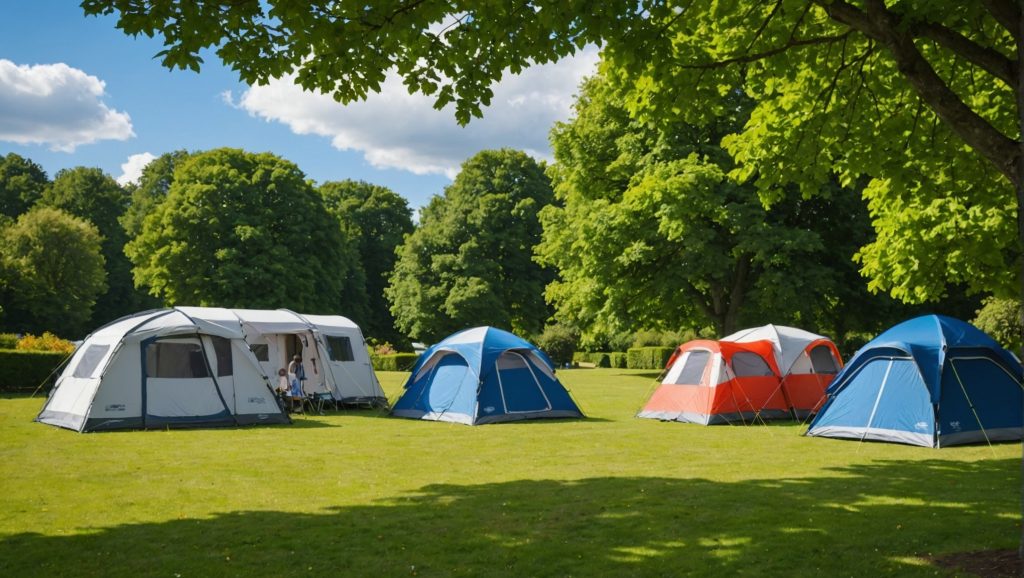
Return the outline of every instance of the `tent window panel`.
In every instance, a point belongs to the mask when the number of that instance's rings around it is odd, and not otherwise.
[[[731,362],[734,374],[738,377],[761,376],[773,376],[772,370],[765,360],[755,353],[749,352],[737,352],[732,357]]]
[[[217,361],[217,377],[231,376],[233,373],[233,360],[230,340],[222,337],[213,336],[211,337]]]
[[[270,358],[269,353],[269,344],[251,344],[250,348],[257,360],[261,362],[269,362]]]
[[[80,378],[88,378],[92,377],[100,362],[110,349],[110,345],[90,345],[84,352],[73,373],[73,377]]]
[[[811,362],[815,373],[830,374],[834,374],[838,372],[838,366],[830,348],[825,345],[818,345],[810,351]]]
[[[711,351],[690,351],[678,376],[674,383],[684,385],[697,385],[701,384],[707,363],[711,356]]]
[[[210,377],[201,346],[197,343],[162,342],[148,344],[146,352],[146,360],[147,376],[155,378],[205,378]]]
[[[327,336],[328,348],[330,352],[330,357],[332,361],[346,362],[355,361],[350,338],[346,336]]]

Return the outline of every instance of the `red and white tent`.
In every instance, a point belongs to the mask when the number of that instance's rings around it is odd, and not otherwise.
[[[790,409],[780,387],[781,381],[771,342],[766,340],[740,343],[720,341],[694,340],[679,346],[667,364],[668,370],[662,382],[640,412],[637,417],[696,423],[706,425],[725,423],[747,423],[759,419],[784,418],[790,416]]]
[[[727,342],[742,343],[771,342],[781,381],[780,386],[795,419],[804,419],[819,409],[824,400],[826,389],[843,365],[841,357],[834,343],[826,337],[796,328],[769,324],[765,326],[742,330],[720,339]]]

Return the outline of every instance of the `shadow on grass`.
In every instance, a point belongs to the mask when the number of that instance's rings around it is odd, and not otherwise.
[[[414,494],[366,505],[335,507],[314,514],[271,511],[230,512],[209,518],[79,529],[77,535],[53,536],[23,533],[0,539],[0,574],[8,576],[49,575],[133,576],[284,575],[555,575],[559,576],[688,575],[710,576],[755,575],[931,576],[945,572],[926,563],[926,557],[950,552],[1014,546],[1019,535],[1019,459],[974,462],[890,461],[823,472],[822,477],[730,482],[660,477],[636,478],[593,478],[576,481],[528,480],[476,485],[430,484]],[[266,491],[252,487],[232,491]]]

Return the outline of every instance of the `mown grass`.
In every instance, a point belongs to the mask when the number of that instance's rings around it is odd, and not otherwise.
[[[926,449],[895,445],[803,438],[800,424],[704,427],[632,418],[653,384],[652,373],[615,370],[565,370],[560,375],[591,419],[505,424],[476,427],[387,418],[373,411],[352,411],[300,418],[291,426],[238,429],[79,434],[31,422],[43,400],[21,397],[0,399],[0,576],[214,576],[409,575],[622,576],[626,575],[901,576],[948,575],[928,558],[957,551],[1016,547],[1020,534],[1021,444]],[[381,373],[385,388],[394,400],[405,374]]]

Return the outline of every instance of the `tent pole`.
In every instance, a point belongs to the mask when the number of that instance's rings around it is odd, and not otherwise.
[[[963,394],[968,402],[969,407],[978,425],[981,430],[990,449],[995,455],[995,452],[991,442],[977,412],[972,400],[969,395],[960,377],[954,362],[954,358],[949,358],[950,367],[951,367]]]

